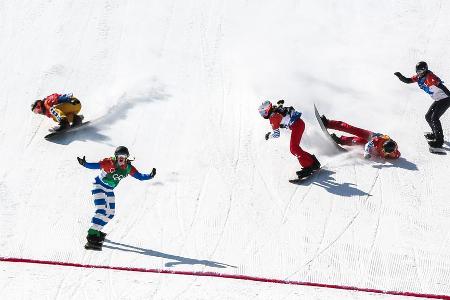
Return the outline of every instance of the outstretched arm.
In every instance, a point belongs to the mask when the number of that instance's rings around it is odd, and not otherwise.
[[[77,157],[77,159],[80,165],[84,166],[85,168],[92,169],[99,169],[101,168],[100,163],[90,163],[86,162],[85,157],[86,156],[81,157],[83,158]]]
[[[398,77],[400,81],[401,81],[408,84],[415,82],[410,78],[408,78],[404,76],[399,72],[395,72],[394,75]]]
[[[157,169],[153,168],[150,174],[143,174],[138,171],[133,165],[132,168],[130,172],[130,175],[137,179],[142,181],[143,180],[148,180],[153,178],[156,174],[156,170]]]

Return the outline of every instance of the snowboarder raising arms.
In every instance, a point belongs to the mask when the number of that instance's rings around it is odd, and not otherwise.
[[[59,94],[55,93],[48,96],[41,100],[37,100],[32,103],[31,107],[31,111],[37,114],[42,114],[52,119],[60,125],[53,130],[58,131],[68,129],[72,123],[72,127],[79,126],[82,122],[82,116],[78,115],[81,109],[81,105],[80,101],[71,94]]]
[[[115,211],[115,198],[113,190],[119,183],[124,178],[128,175],[140,180],[148,180],[154,178],[157,169],[153,168],[150,174],[142,174],[133,166],[128,158],[130,153],[127,148],[123,146],[118,146],[114,153],[114,157],[105,158],[99,162],[93,163],[86,162],[85,157],[81,158],[77,157],[78,163],[89,169],[102,169],[101,174],[95,178],[93,185],[92,193],[96,209],[94,217],[92,219],[92,225],[88,231],[86,249],[101,250],[106,234],[101,231],[106,224],[114,217]]]
[[[301,117],[301,113],[297,111],[292,107],[283,107],[284,100],[279,100],[275,106],[269,101],[263,102],[259,107],[259,112],[262,117],[269,120],[273,130],[273,132],[269,132],[265,135],[265,139],[276,138],[280,137],[280,128],[291,129],[290,150],[293,155],[296,156],[302,168],[301,170],[296,172],[300,180],[301,179],[310,176],[312,173],[320,168],[320,163],[315,156],[303,150],[300,146],[300,142],[305,128],[305,124]]]
[[[342,121],[332,120],[328,119],[322,114],[321,119],[326,128],[341,131],[351,134],[355,136],[342,136],[338,137],[335,133],[330,134],[333,139],[337,144],[349,146],[356,145],[364,145],[364,158],[368,159],[372,157],[380,157],[390,159],[396,159],[400,157],[400,153],[396,142],[387,135],[376,133],[350,125]]]
[[[442,127],[440,120],[440,118],[450,106],[450,92],[440,79],[434,73],[429,70],[426,62],[420,61],[416,66],[416,74],[410,78],[405,77],[399,72],[394,73],[402,82],[410,84],[411,83],[417,82],[419,87],[432,97],[434,101],[431,105],[425,116],[425,118],[432,130],[432,133],[425,135],[431,148],[441,148],[443,145],[444,139]]]

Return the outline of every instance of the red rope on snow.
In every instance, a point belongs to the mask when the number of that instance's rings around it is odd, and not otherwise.
[[[327,284],[308,282],[275,279],[243,275],[224,274],[213,272],[191,271],[182,271],[163,269],[151,269],[127,267],[110,266],[96,265],[51,261],[40,260],[20,258],[16,258],[0,257],[0,261],[6,262],[25,263],[64,266],[97,269],[105,269],[123,271],[141,272],[167,274],[182,275],[194,276],[213,277],[233,279],[262,282],[297,285],[304,286],[326,288],[333,289],[354,291],[390,295],[413,297],[419,297],[433,299],[441,299],[450,300],[450,296],[446,295],[441,295],[409,292],[387,291],[377,289],[363,288],[348,286]]]

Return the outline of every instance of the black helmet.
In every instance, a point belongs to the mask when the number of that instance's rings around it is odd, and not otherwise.
[[[383,143],[383,149],[385,153],[391,153],[397,150],[397,143],[391,139],[390,139]]]
[[[40,101],[43,101],[41,100],[35,100],[31,105],[31,111],[33,112],[35,108],[38,104]]]
[[[428,66],[426,62],[422,61],[421,61],[416,64],[416,71],[417,75],[422,76],[428,71]]]
[[[124,146],[121,146],[117,147],[114,153],[114,154],[116,157],[120,155],[123,155],[128,157],[129,156],[129,152],[128,149]]]

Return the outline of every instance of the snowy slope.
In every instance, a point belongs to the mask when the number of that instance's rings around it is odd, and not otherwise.
[[[411,76],[416,62],[424,59],[443,80],[450,80],[450,40],[448,36],[450,4],[445,1],[334,1],[330,0],[312,1],[81,1],[0,1],[0,147],[3,158],[0,176],[0,256],[85,264],[223,273],[414,293],[450,295],[450,207],[447,194],[449,158],[429,154],[421,133],[428,128],[423,116],[432,100],[414,85],[403,85],[393,74],[396,70]],[[17,264],[0,262],[1,299],[56,298],[90,299],[92,295],[109,299],[240,299],[244,298],[387,299],[385,295],[219,279]],[[117,145],[126,145],[136,158],[134,165],[143,173],[157,167],[157,177],[148,183],[126,178],[116,190],[116,216],[105,229],[110,241],[101,253],[84,251],[83,245],[94,209],[90,194],[91,182],[97,173],[79,166],[75,156],[84,154],[89,162],[111,155]],[[302,146],[319,158],[326,168],[310,185],[296,186],[287,181],[300,166],[289,152],[289,137],[286,131],[279,140],[263,140],[270,125],[256,113],[262,100],[282,98],[301,110],[307,127]],[[402,158],[395,162],[363,161],[358,151],[337,156],[324,138],[313,115],[313,102],[327,117],[341,119],[370,130],[387,133],[398,141]],[[73,92],[82,102],[84,116],[94,124],[54,143],[42,139],[53,122],[30,113],[31,102],[54,92]],[[442,119],[445,135],[450,135],[450,120],[446,114]]]

